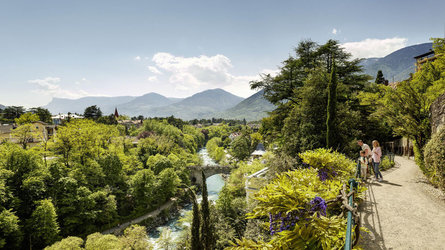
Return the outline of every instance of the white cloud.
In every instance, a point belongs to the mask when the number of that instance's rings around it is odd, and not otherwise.
[[[155,74],[163,75],[162,74],[162,73],[163,72],[159,71],[159,69],[153,66],[148,66],[147,69],[148,67],[149,71]]]
[[[338,31],[336,30],[338,29],[334,28],[333,27],[332,34],[336,35]]]
[[[47,77],[43,79],[40,79],[30,80],[27,82],[38,85],[38,89],[34,90],[35,92],[43,95],[47,95],[52,97],[73,98],[78,98],[89,95],[90,94],[85,91],[80,89],[74,90],[72,90],[62,89],[59,83],[62,79],[58,77]]]
[[[151,58],[156,67],[150,66],[147,68],[152,72],[156,74],[156,70],[163,73],[162,82],[171,86],[178,94],[182,95],[191,94],[208,89],[215,88],[221,88],[236,95],[247,97],[256,92],[250,89],[249,82],[260,78],[260,74],[268,74],[275,75],[280,71],[266,69],[252,75],[236,75],[230,72],[233,67],[230,59],[223,55],[219,54],[212,56],[203,55],[192,57],[186,57],[176,56],[169,53],[157,53]]]
[[[343,47],[355,57],[353,58],[383,57],[401,48],[406,47],[407,42],[407,38],[403,38],[393,37],[395,38],[381,39],[371,39],[369,38],[362,41],[356,42],[351,42],[345,43],[341,45]]]
[[[135,57],[134,58],[135,61],[140,61],[141,59],[141,57],[139,56],[137,56]]]
[[[156,81],[157,81],[157,76],[151,76],[146,79],[151,82]]]
[[[268,74],[272,76],[273,77],[277,75],[278,75],[278,74],[280,71],[280,69],[273,70],[271,69],[262,69],[264,70],[260,71],[260,74],[264,75],[268,75]]]
[[[76,81],[75,84],[78,85],[83,84],[81,83],[86,83],[87,81],[87,79],[86,78],[82,78],[80,81]]]
[[[200,86],[209,86],[220,87],[225,86],[231,83],[231,76],[228,71],[232,66],[229,58],[222,55],[208,56],[202,55],[198,57],[180,57],[167,53],[158,53],[153,56],[152,60],[156,65],[157,67],[170,73],[169,81],[173,83],[187,83],[187,85]]]

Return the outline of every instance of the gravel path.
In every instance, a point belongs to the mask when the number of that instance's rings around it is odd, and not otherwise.
[[[427,184],[426,180],[420,170],[415,164],[413,160],[401,157],[395,157],[396,166],[389,170],[383,172],[384,182],[369,181],[366,193],[366,199],[360,206],[362,226],[366,227],[371,233],[362,232],[362,237],[359,242],[359,245],[366,249],[445,249],[445,195],[440,191]]]

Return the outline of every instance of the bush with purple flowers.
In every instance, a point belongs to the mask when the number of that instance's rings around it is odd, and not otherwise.
[[[298,154],[303,161],[302,168],[314,168],[318,169],[318,175],[320,180],[324,181],[329,179],[333,179],[338,177],[343,179],[348,176],[352,176],[355,170],[355,163],[342,154],[341,154],[330,149],[314,149],[316,150],[305,151],[304,153]]]
[[[267,224],[273,239],[268,243],[279,249],[337,249],[342,247],[346,229],[346,219],[339,216],[341,203],[327,201],[335,200],[343,185],[349,178],[355,169],[354,162],[339,153],[324,149],[318,149],[300,154],[300,156],[307,165],[297,170],[282,173],[267,185],[262,188],[254,197],[259,202],[249,215],[250,218],[261,218],[268,217],[269,221]]]

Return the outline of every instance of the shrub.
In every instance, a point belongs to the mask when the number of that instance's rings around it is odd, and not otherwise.
[[[271,235],[271,242],[257,242],[262,249],[339,249],[343,247],[346,228],[346,219],[340,215],[340,208],[341,204],[336,198],[343,186],[355,171],[355,163],[344,155],[328,149],[316,149],[299,154],[304,164],[301,168],[279,174],[268,184],[255,194],[256,205],[252,212],[248,214],[250,219],[260,219],[269,218],[269,222],[264,223],[269,229]],[[241,246],[247,246],[251,247],[254,242],[242,240],[232,244],[235,248]],[[357,197],[361,199],[365,187],[359,187]]]
[[[319,148],[314,150],[305,151],[304,153],[300,153],[299,155],[303,162],[303,164],[317,169],[321,180],[328,178],[337,177],[341,179],[345,179],[347,177],[352,177],[355,172],[356,168],[355,162],[349,159],[344,155],[330,149]]]
[[[270,234],[273,235],[271,243],[277,249],[329,249],[324,246],[330,246],[334,248],[341,248],[344,241],[347,220],[337,215],[338,207],[328,207],[326,201],[331,200],[336,198],[342,186],[341,180],[328,180],[324,181],[320,180],[316,169],[312,168],[310,169],[302,169],[283,173],[277,176],[275,180],[260,190],[254,197],[259,203],[250,214],[250,218],[260,218],[269,217],[269,223],[265,224],[270,228]]]
[[[382,170],[386,170],[391,168],[394,167],[395,164],[394,161],[389,161],[391,160],[387,157],[383,157],[381,163],[379,167]]]
[[[432,135],[432,137],[425,147],[424,153],[425,167],[425,173],[433,185],[441,187],[443,189],[445,189],[445,129],[441,129],[441,130]]]

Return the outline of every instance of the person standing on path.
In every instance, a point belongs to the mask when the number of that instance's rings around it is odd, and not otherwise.
[[[383,181],[383,177],[379,170],[379,166],[382,154],[381,148],[378,141],[376,140],[375,139],[372,143],[373,147],[372,151],[372,155],[373,167],[376,179],[379,181]],[[379,177],[380,175],[380,179]]]
[[[362,181],[366,182],[367,176],[368,159],[365,155],[365,151],[361,150],[360,152],[360,156],[358,162],[359,160],[361,175]]]
[[[371,157],[372,155],[371,148],[361,140],[357,140],[357,144],[361,147],[362,151],[366,152],[365,153],[365,156],[368,160],[368,165],[367,165],[368,167],[371,162]],[[371,173],[369,169],[367,169],[367,173],[369,174]]]

